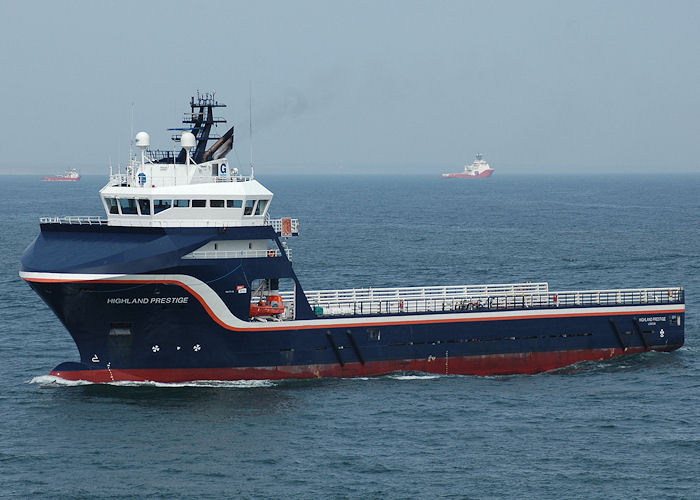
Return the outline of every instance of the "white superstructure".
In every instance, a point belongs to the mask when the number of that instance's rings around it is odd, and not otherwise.
[[[489,164],[483,159],[483,155],[477,152],[475,160],[471,164],[465,165],[464,173],[468,175],[478,176],[491,169]]]
[[[111,174],[108,184],[99,191],[110,225],[129,226],[231,226],[264,225],[273,193],[253,178],[239,175],[237,168],[230,169],[227,158],[222,158],[198,164],[188,160],[185,164],[152,162],[144,151],[143,161],[132,161],[125,174]]]

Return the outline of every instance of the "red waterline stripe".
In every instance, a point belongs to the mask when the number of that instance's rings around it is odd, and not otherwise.
[[[503,316],[474,318],[418,320],[409,320],[397,322],[386,321],[362,323],[347,323],[282,327],[274,327],[242,328],[230,326],[218,317],[201,296],[183,282],[175,280],[113,280],[109,279],[99,280],[75,280],[32,278],[23,278],[27,281],[55,283],[74,282],[82,283],[137,284],[172,284],[182,287],[197,299],[214,321],[224,328],[233,331],[280,331],[358,327],[367,326],[381,326],[450,323],[456,323],[486,321],[502,321],[509,320],[555,318],[607,316],[612,314],[608,312],[578,313],[556,313],[533,315]],[[683,312],[684,308],[678,308],[649,311],[616,311],[614,315],[669,314]]]
[[[51,375],[67,380],[107,383],[115,381],[146,381],[170,383],[201,381],[271,380],[322,378],[344,378],[383,375],[403,371],[456,375],[475,375],[482,376],[524,374],[534,374],[559,368],[583,361],[592,361],[608,359],[626,354],[632,354],[646,351],[642,346],[627,349],[617,348],[586,350],[546,352],[541,353],[497,354],[490,355],[368,362],[363,365],[358,362],[348,363],[341,367],[339,364],[230,368],[138,369],[131,369],[52,371]]]

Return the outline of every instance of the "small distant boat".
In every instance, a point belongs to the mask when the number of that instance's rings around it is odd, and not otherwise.
[[[65,171],[64,174],[57,174],[56,176],[52,176],[42,177],[41,181],[59,182],[68,181],[78,181],[82,178],[77,170],[73,168]]]
[[[483,178],[491,176],[494,170],[490,166],[483,158],[482,154],[477,153],[474,162],[464,167],[464,172],[456,173],[443,173],[442,178]]]

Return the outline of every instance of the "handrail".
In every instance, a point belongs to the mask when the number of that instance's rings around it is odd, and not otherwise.
[[[100,216],[66,216],[62,217],[40,217],[40,224],[66,224],[89,225],[108,225],[108,219]]]
[[[241,219],[226,220],[208,219],[156,219],[150,216],[141,216],[135,215],[131,218],[120,218],[112,224],[117,226],[140,227],[238,227],[261,226],[272,226],[277,233],[282,233],[282,219],[271,219],[267,215],[262,219],[258,216],[252,216]],[[57,216],[55,217],[40,217],[40,224],[66,224],[89,225],[108,225],[110,220],[101,216]],[[299,219],[291,219],[292,234],[298,235]]]
[[[211,219],[207,218],[195,219],[157,219],[146,216],[138,216],[134,215],[133,218],[120,218],[114,221],[111,225],[119,226],[140,227],[216,227],[220,228],[235,227],[265,226],[264,222],[259,216],[255,218],[237,219]]]
[[[275,219],[271,219],[266,216],[265,222],[272,226],[276,233],[282,234],[283,229],[283,218]],[[291,223],[290,227],[291,229],[291,234],[297,235],[299,231],[299,220],[294,218],[290,219]]]
[[[181,185],[185,185],[230,182],[247,182],[253,179],[249,176],[235,175],[217,176],[201,174],[192,174],[191,179]],[[129,187],[134,186],[141,186],[133,175],[118,173],[109,175],[110,185],[120,185],[125,184]],[[160,178],[158,183],[160,187],[180,185],[169,176],[165,175]],[[157,166],[162,164],[153,164]]]
[[[458,287],[425,287],[346,290],[326,290],[305,292],[310,305],[322,316],[335,316],[459,311],[484,311],[510,309],[516,310],[521,309],[587,307],[684,303],[684,291],[683,287],[570,291],[520,291],[520,284],[513,285],[485,285]],[[480,289],[488,291],[480,293],[465,293],[460,295],[458,290]],[[294,292],[282,292],[284,301],[293,301]],[[522,284],[545,288],[547,283]]]
[[[282,254],[279,249],[262,249],[258,250],[196,250],[182,257],[184,259],[220,259],[243,258],[276,257],[280,257]],[[286,248],[285,251],[288,258],[291,258],[291,249]]]
[[[310,300],[323,302],[337,300],[373,300],[396,299],[431,298],[463,298],[469,296],[490,296],[510,294],[520,294],[547,293],[549,290],[547,282],[539,282],[537,283],[495,284],[447,286],[411,287],[389,288],[368,288],[312,291],[306,292],[307,298]]]
[[[248,176],[238,175],[233,176],[210,176],[213,182],[246,182],[252,180],[252,177]],[[202,178],[201,176],[198,176],[198,180]]]

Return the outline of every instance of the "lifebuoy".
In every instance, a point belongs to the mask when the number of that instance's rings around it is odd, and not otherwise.
[[[269,249],[267,252],[268,257],[275,257],[276,255],[276,251],[273,249]]]

